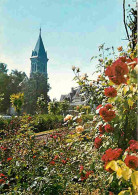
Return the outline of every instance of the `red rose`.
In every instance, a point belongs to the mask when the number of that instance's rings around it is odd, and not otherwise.
[[[84,168],[84,166],[82,165],[80,165],[80,172],[82,172]]]
[[[10,156],[8,159],[7,157],[7,162],[12,160],[12,158]]]
[[[117,85],[121,84],[122,83],[126,83],[127,80],[128,79],[123,76],[126,75],[127,75],[129,71],[126,62],[128,62],[128,58],[127,60],[126,57],[121,57],[118,59],[114,62],[113,62],[112,66],[107,67],[107,69],[105,71],[105,75],[109,77],[109,79]]]
[[[128,156],[125,158],[125,164],[130,168],[136,169],[138,166],[138,158],[135,156],[126,155]]]
[[[66,165],[65,164],[67,163],[66,160],[62,160],[62,162],[61,160],[62,164]]]
[[[105,108],[109,110],[110,109],[113,107],[112,104],[107,104],[106,103]]]
[[[99,125],[99,131],[102,135],[105,131],[105,129],[103,125]]]
[[[109,195],[114,195],[114,193],[110,191],[109,190]]]
[[[103,119],[107,122],[111,121],[114,117],[115,119],[116,114],[115,116],[115,111],[110,110],[109,112],[108,110],[108,116],[107,116]]]
[[[53,160],[57,160],[59,157],[60,156],[56,155],[55,156]]]
[[[113,76],[112,70],[111,66],[110,66],[106,68],[105,73],[106,76],[111,77]]]
[[[107,97],[116,97],[117,95],[117,90],[116,89],[112,87],[107,87],[109,88],[104,89],[104,92]]]
[[[95,148],[97,148],[97,149],[101,146],[102,142],[102,139],[98,137],[96,137],[94,143]]]
[[[137,142],[136,140],[130,140],[129,143],[129,145],[134,144],[138,143]]]
[[[116,115],[115,116],[115,111],[109,110],[107,108],[108,103],[106,106],[100,109],[99,113],[101,117],[102,117],[104,121],[108,122],[112,120]],[[110,105],[110,104],[109,103],[109,105]],[[111,104],[111,106],[112,106],[112,105]]]
[[[102,161],[104,161],[106,163],[113,160],[117,160],[120,156],[122,153],[122,149],[121,148],[117,148],[112,150],[110,147],[108,150],[107,149],[105,153],[102,157]]]
[[[54,139],[58,138],[57,137],[57,135],[53,136]]]
[[[4,177],[6,176],[2,173],[0,173],[0,177]]]
[[[110,124],[106,124],[108,125],[105,125],[105,131],[108,133],[113,132],[114,129],[113,128]]]
[[[121,57],[118,59],[114,62],[113,61],[112,67],[113,75],[117,76],[115,77],[123,76],[127,74],[128,74],[129,71],[128,68],[127,64],[125,63],[126,59],[127,58]]]
[[[5,183],[5,180],[4,179],[0,179],[0,184]]]
[[[100,116],[104,116],[102,117],[107,116],[108,112],[108,110],[104,107],[102,108],[101,108],[99,112]]]
[[[103,106],[101,104],[97,106],[96,110],[97,110],[101,107]]]
[[[51,160],[53,161],[50,161],[50,165],[55,165],[55,161]]]
[[[138,141],[134,140],[130,140],[129,143],[130,146],[126,149],[126,151],[136,153],[138,150]]]

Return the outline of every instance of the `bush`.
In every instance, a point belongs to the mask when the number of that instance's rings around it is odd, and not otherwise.
[[[5,127],[6,124],[7,126],[7,120],[2,118],[1,116],[0,119],[0,129],[4,129]]]
[[[62,127],[63,120],[63,116],[59,115],[54,115],[45,114],[41,115],[35,115],[34,117],[33,124],[35,133],[36,132],[40,132],[52,129],[54,129]]]
[[[84,122],[88,122],[89,120],[92,121],[93,119],[93,115],[92,114],[88,114],[86,115],[82,115],[82,118]]]

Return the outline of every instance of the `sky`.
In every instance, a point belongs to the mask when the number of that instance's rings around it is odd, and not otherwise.
[[[59,101],[61,94],[69,93],[72,86],[77,86],[74,80],[74,74],[71,68],[74,66],[80,67],[82,73],[89,73],[90,76],[96,69],[96,61],[90,61],[91,57],[98,54],[98,46],[103,43],[108,47],[114,46],[116,48],[127,43],[122,39],[126,38],[125,29],[124,30],[123,19],[122,0],[0,0],[0,61],[7,64],[9,71],[16,69],[20,71],[24,71],[29,76],[31,64],[30,61],[31,53],[34,48],[38,38],[40,25],[42,30],[42,39],[49,59],[48,64],[48,75],[51,88],[49,94],[51,99],[55,98]]]

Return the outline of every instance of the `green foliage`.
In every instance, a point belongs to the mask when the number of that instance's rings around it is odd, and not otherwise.
[[[90,106],[86,106],[80,105],[81,106],[77,106],[75,109],[78,111],[83,113],[84,114],[89,114],[91,111],[91,107]]]
[[[83,114],[82,117],[83,122],[85,123],[86,122],[94,120],[93,119],[93,114]]]
[[[42,114],[40,115],[36,115],[32,118],[34,118],[32,126],[33,124],[34,128],[35,133],[36,132],[40,132],[48,130],[55,129],[62,127],[63,121],[63,116],[59,115],[46,114]]]
[[[38,97],[37,102],[37,113],[40,114],[45,113],[47,108],[45,98],[44,100],[44,96],[42,93],[40,97]]]
[[[50,100],[48,94],[49,89],[50,91],[50,85],[48,83],[47,79],[45,75],[40,73],[34,73],[30,78],[23,83],[22,90],[24,93],[25,103],[24,108],[26,112],[32,114],[36,113],[37,109],[37,102],[38,96],[39,98],[42,93],[44,96],[44,97],[46,104],[47,105]]]
[[[3,95],[4,97],[4,94],[0,94],[0,107],[2,104],[3,99],[4,101]]]
[[[0,113],[6,113],[7,111],[10,107],[10,95],[14,93],[16,94],[17,93],[21,92],[22,86],[21,84],[26,77],[26,74],[23,72],[21,72],[16,70],[12,71],[9,75],[8,73],[7,66],[5,64],[1,63],[0,64],[0,94],[4,94],[3,96],[4,100],[3,101],[1,105],[0,103]]]
[[[48,106],[48,110],[50,114],[60,114],[64,115],[68,113],[67,112],[69,108],[69,102],[65,100],[65,101],[60,102],[54,101],[53,102],[49,102]]]
[[[24,94],[23,93],[20,93],[16,94],[12,94],[10,97],[11,102],[13,107],[14,107],[18,114],[20,114],[22,107],[24,103]]]
[[[0,63],[0,73],[1,73],[7,74],[8,68],[7,70],[7,65],[3,63]]]

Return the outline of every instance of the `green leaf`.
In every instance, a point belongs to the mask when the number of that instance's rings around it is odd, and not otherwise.
[[[128,102],[129,107],[133,106],[134,103],[132,99],[130,98],[129,97]]]
[[[11,167],[8,171],[8,176],[10,176],[12,168]]]

